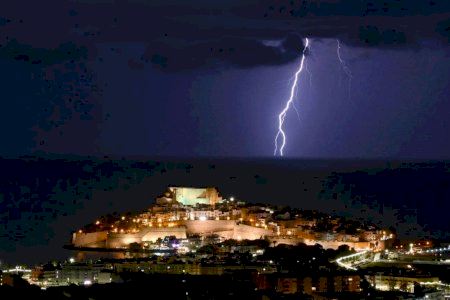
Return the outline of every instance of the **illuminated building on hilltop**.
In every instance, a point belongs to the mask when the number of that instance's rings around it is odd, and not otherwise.
[[[157,202],[161,204],[165,202],[168,203],[173,202],[188,206],[194,206],[198,204],[214,205],[222,201],[222,197],[220,197],[218,192],[216,188],[212,187],[201,188],[185,187],[169,187],[168,191],[164,195],[164,196],[157,199]]]

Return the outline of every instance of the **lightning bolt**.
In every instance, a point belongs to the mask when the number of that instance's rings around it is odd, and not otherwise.
[[[304,67],[306,72],[309,74],[309,84],[310,90],[312,87],[312,74],[308,67],[308,61],[305,61]],[[296,106],[296,102],[294,100],[292,103],[297,116],[299,121],[301,121],[299,112]],[[298,89],[296,89],[296,93],[295,97],[297,95]]]
[[[295,92],[297,88],[298,79],[303,70],[305,58],[306,51],[309,45],[309,41],[308,38],[305,38],[305,46],[303,50],[299,68],[296,72],[294,77],[294,81],[291,87],[290,96],[286,103],[284,108],[278,116],[278,131],[275,138],[274,142],[275,146],[274,155],[277,155],[278,152],[280,156],[283,156],[283,151],[286,144],[286,135],[283,129],[283,127],[286,115],[290,107],[293,103]],[[281,144],[279,147],[279,140],[280,135],[281,137]]]
[[[344,60],[342,59],[340,51],[341,48],[340,43],[340,42],[337,38],[337,48],[336,50],[338,59],[340,63],[342,68],[348,79],[348,95],[349,99],[351,96],[351,92],[350,94],[351,88],[351,86],[352,74],[350,70],[347,66]]]

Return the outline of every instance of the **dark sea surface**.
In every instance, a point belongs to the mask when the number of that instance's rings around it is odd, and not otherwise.
[[[450,237],[450,224],[448,217],[450,206],[450,161],[389,161],[340,160],[206,159],[119,159],[59,156],[48,158],[25,157],[18,159],[0,159],[0,261],[4,263],[38,263],[56,259],[66,259],[75,253],[62,248],[70,242],[71,232],[105,214],[116,212],[140,211],[145,209],[171,185],[194,186],[217,186],[223,197],[231,197],[250,202],[261,202],[310,209],[372,221],[381,226],[396,227],[401,237],[413,237],[431,234],[436,237]]]

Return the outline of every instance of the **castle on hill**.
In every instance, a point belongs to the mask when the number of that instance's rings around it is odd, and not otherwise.
[[[195,206],[199,204],[209,205],[214,206],[222,201],[222,197],[220,197],[218,192],[216,188],[212,187],[199,188],[189,187],[169,187],[168,190],[164,194],[164,195],[156,199],[156,203],[160,205],[171,203],[177,203],[181,204],[185,206]]]
[[[227,239],[242,240],[268,239],[275,244],[297,244],[301,242],[314,245],[318,243],[327,248],[336,248],[344,244],[356,249],[383,249],[385,242],[389,237],[385,230],[357,228],[357,233],[338,232],[339,228],[343,227],[338,218],[324,218],[317,215],[308,216],[291,213],[289,211],[276,213],[272,206],[261,204],[256,205],[234,200],[233,198],[225,199],[220,196],[218,190],[213,187],[189,187],[171,186],[159,197],[155,199],[155,203],[147,210],[137,214],[126,214],[102,217],[72,234],[72,246],[79,248],[94,248],[127,249],[133,244],[138,244],[142,247],[169,237],[187,241],[191,237],[200,238],[207,241],[211,235],[222,241]],[[335,229],[323,233],[323,220],[327,220],[328,226]]]

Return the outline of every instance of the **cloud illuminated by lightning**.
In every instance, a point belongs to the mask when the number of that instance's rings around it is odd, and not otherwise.
[[[277,155],[277,153],[281,156],[283,156],[283,151],[286,144],[286,135],[283,129],[283,127],[286,115],[291,105],[295,105],[293,103],[295,92],[297,88],[298,80],[300,74],[302,73],[304,65],[306,51],[309,45],[309,41],[308,38],[305,38],[305,47],[304,47],[299,67],[295,74],[294,81],[291,88],[290,96],[284,108],[280,113],[278,117],[278,131],[275,138],[275,146],[274,155]],[[281,143],[279,147],[279,138],[281,135]]]

